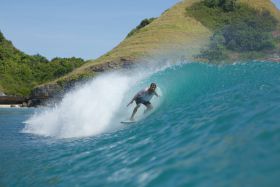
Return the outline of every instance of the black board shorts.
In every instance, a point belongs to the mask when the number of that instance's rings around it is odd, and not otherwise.
[[[140,98],[136,98],[135,103],[136,101],[137,106],[138,104],[142,104],[146,106],[151,104],[150,101],[145,101]]]

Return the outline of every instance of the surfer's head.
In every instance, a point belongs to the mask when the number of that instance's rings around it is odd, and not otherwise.
[[[150,86],[149,91],[153,91],[152,92],[156,90],[156,86],[157,87],[155,83],[151,83]]]

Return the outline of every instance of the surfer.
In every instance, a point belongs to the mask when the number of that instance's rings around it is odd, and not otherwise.
[[[146,88],[138,92],[128,104],[127,106],[128,106],[133,103],[134,100],[136,103],[136,107],[134,109],[130,119],[132,121],[134,121],[134,117],[137,111],[141,104],[145,105],[146,107],[145,113],[153,109],[153,107],[150,101],[155,94],[158,98],[159,96],[156,91],[156,87],[157,87],[155,83],[151,83],[149,88]]]

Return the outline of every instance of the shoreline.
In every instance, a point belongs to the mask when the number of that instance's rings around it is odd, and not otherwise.
[[[3,105],[0,105],[0,108],[11,108],[11,105],[5,105],[7,104]]]
[[[262,60],[265,60],[263,61],[273,62],[280,63],[280,58],[267,58]]]
[[[14,105],[16,104],[0,104],[0,108],[26,108],[28,107],[24,107],[18,104]]]

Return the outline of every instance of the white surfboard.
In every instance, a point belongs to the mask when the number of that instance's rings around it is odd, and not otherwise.
[[[120,122],[123,124],[132,124],[137,122],[138,121],[125,120]]]

